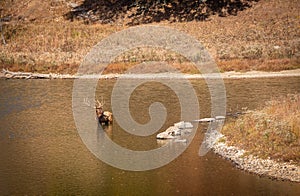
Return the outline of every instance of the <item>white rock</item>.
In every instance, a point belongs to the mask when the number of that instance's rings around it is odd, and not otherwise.
[[[225,118],[225,116],[216,116],[215,119],[218,120],[224,120]]]
[[[173,136],[169,133],[165,132],[163,132],[158,134],[157,134],[156,138],[159,139],[172,139],[175,137]]]
[[[174,123],[174,126],[179,128],[183,127],[184,121],[180,121],[182,122]]]
[[[168,128],[165,132],[167,132],[169,134],[174,135],[172,136],[181,135],[181,131],[178,127],[174,126],[172,126]]]
[[[211,122],[215,121],[215,118],[201,118],[203,119],[195,120],[197,122]]]
[[[190,122],[186,122],[183,121],[176,123],[175,122],[174,126],[179,128],[180,129],[189,129],[193,128],[193,126]]]
[[[185,129],[192,129],[193,127],[193,125],[189,122],[185,122],[184,125]]]
[[[169,127],[166,131],[165,131],[161,133],[157,134],[156,138],[159,139],[171,139],[176,138],[173,136],[176,136],[181,135],[181,131],[178,127],[174,126]]]

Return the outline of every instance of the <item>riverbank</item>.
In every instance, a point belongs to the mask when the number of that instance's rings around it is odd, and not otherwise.
[[[111,79],[120,78],[120,77],[124,78],[133,79],[145,79],[150,78],[148,79],[163,78],[176,78],[181,79],[179,78],[190,79],[198,79],[205,78],[201,74],[190,74],[170,73],[166,73],[144,74],[111,74],[93,75],[89,75],[81,76],[74,74],[75,75],[69,74],[58,74],[52,73],[46,74],[42,73],[22,72],[14,72],[7,70],[3,70],[0,74],[0,78],[13,79],[67,79],[88,78]],[[220,73],[220,75],[207,74],[205,77],[206,78],[215,78],[221,76],[222,79],[232,79],[255,78],[288,77],[300,77],[300,69],[296,69],[294,70],[288,70],[277,72],[264,72],[260,71],[240,72],[235,72],[235,71]]]
[[[244,170],[248,172],[256,174],[260,176],[265,176],[269,177],[273,179],[282,180],[287,180],[300,183],[300,167],[296,165],[292,162],[281,163],[270,159],[263,159],[256,156],[251,155],[247,155],[246,151],[237,147],[228,145],[229,144],[224,141],[227,140],[223,137],[221,140],[224,142],[217,142],[212,148],[214,152],[227,160],[231,161],[237,168]]]
[[[219,139],[219,141],[213,148],[216,153],[231,161],[239,168],[260,175],[264,175],[278,179],[285,179],[293,181],[300,182],[300,94],[290,94],[284,97],[276,97],[265,103],[264,107],[253,111],[249,111],[235,119],[229,119],[229,122],[226,122],[221,131],[224,137]]]

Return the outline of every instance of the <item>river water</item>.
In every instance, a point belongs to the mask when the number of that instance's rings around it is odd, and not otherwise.
[[[300,184],[283,181],[275,181],[265,177],[260,177],[237,169],[229,162],[210,152],[203,156],[198,155],[199,147],[203,139],[206,125],[200,125],[194,138],[186,150],[174,160],[165,166],[156,169],[145,171],[126,171],[110,166],[96,158],[83,143],[76,129],[72,109],[72,98],[73,80],[0,80],[0,195],[39,195],[43,194],[60,195],[64,194],[73,195],[77,194],[94,195],[300,195]],[[254,109],[261,107],[266,101],[274,97],[300,92],[300,77],[289,77],[287,78],[235,79],[225,80],[227,100],[227,112],[238,112],[243,108]],[[162,130],[180,120],[180,107],[176,94],[162,84],[155,82],[149,82],[138,87],[132,94],[130,100],[130,111],[133,118],[140,123],[145,123],[149,121],[148,109],[152,101],[161,101],[167,109],[167,117]],[[157,148],[164,144],[157,141],[154,134],[147,137],[135,137],[124,131],[115,121],[112,126],[106,128],[106,132],[113,141],[119,145],[134,150],[147,150]],[[190,80],[197,94],[201,110],[200,117],[210,117],[210,94],[203,80]],[[96,93],[100,101],[102,95],[107,110],[111,109],[110,96],[116,80],[100,80]],[[178,85],[182,85],[179,80]]]

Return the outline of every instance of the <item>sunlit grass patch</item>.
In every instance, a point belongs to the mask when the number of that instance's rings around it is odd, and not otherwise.
[[[265,107],[260,110],[250,111],[233,122],[226,124],[223,128],[222,132],[227,138],[229,143],[249,151],[253,154],[265,158],[270,157],[270,158],[282,161],[288,161],[292,160],[300,164],[300,94],[290,95],[269,101],[265,105]]]

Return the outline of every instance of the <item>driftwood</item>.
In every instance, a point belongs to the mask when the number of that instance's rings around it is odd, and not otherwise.
[[[27,72],[14,72],[4,69],[3,68],[2,73],[3,73],[5,78],[10,79],[14,78],[17,79],[59,79],[57,78],[66,79],[71,79],[76,78],[72,75],[52,74],[54,73],[46,74],[35,73]]]
[[[196,120],[191,121],[194,122],[200,122],[198,123],[205,122],[213,122],[218,121],[216,122],[220,121],[224,121],[225,120],[225,116],[217,116],[214,118],[204,118]]]

